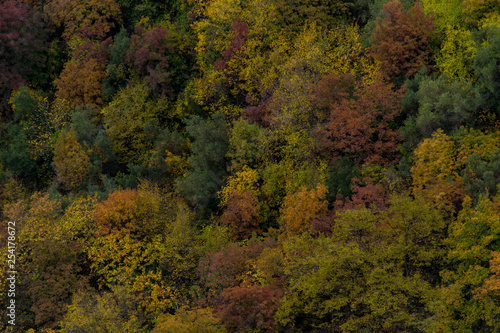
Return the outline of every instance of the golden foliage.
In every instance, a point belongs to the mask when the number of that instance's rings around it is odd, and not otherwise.
[[[234,192],[242,193],[247,190],[251,191],[255,196],[258,196],[259,192],[257,183],[259,179],[258,172],[246,166],[244,166],[242,171],[238,172],[233,176],[230,177],[226,186],[218,193],[220,200],[220,206],[222,207],[226,206],[229,198]]]
[[[416,195],[427,185],[440,181],[444,181],[448,179],[461,179],[457,172],[457,168],[458,164],[455,155],[455,145],[451,138],[444,133],[440,128],[433,134],[431,138],[424,139],[415,150],[414,155],[414,165],[411,170],[413,181],[413,188]]]
[[[74,129],[72,128],[68,131],[61,131],[54,146],[54,157],[53,162],[56,173],[56,182],[65,190],[71,190],[75,189],[83,183],[87,170],[91,163],[91,160],[83,148],[77,140]]]
[[[311,224],[314,220],[322,218],[325,216],[328,210],[328,202],[324,200],[328,191],[327,187],[321,184],[319,184],[314,188],[308,191],[306,187],[302,187],[297,193],[285,196],[282,211],[282,225],[284,230],[289,234],[298,234],[311,231]]]
[[[208,308],[192,309],[186,307],[182,307],[176,311],[175,314],[164,314],[159,317],[156,325],[152,332],[153,333],[194,333],[198,332],[211,333],[225,333],[226,330],[220,319],[216,318],[212,313],[212,309]]]
[[[483,159],[488,160],[500,146],[500,131],[496,130],[494,132],[484,133],[482,131],[471,128],[462,127],[456,134],[454,137],[456,138],[458,148],[457,161],[460,165],[464,165],[467,158],[476,153]]]
[[[151,90],[143,83],[132,83],[117,94],[112,102],[101,111],[104,116],[104,122],[106,131],[113,143],[113,147],[119,161],[124,163],[141,161],[145,152],[152,147],[146,143],[146,135],[143,129],[145,124],[149,121],[155,119],[156,115],[165,110],[165,101],[161,101],[157,104],[150,100]]]

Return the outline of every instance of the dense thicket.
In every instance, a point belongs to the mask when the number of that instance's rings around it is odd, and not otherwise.
[[[167,0],[0,0],[0,220],[0,262],[7,261],[7,221],[16,222],[16,326],[7,325],[6,307],[0,308],[0,329],[15,332],[495,332],[500,329],[500,6],[489,0],[424,0],[418,1],[344,0]],[[7,305],[6,270],[0,271],[1,301]]]

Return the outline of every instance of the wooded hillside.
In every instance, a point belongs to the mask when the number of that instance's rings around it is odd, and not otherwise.
[[[500,331],[500,2],[489,0],[205,0],[0,0],[0,221],[0,260],[6,268],[0,271],[1,329],[10,332],[496,332]],[[15,255],[16,296],[9,296],[8,265],[9,255]],[[16,306],[15,327],[9,324],[7,305],[14,298]],[[8,221],[15,222],[15,237],[8,230]],[[15,251],[6,244],[14,239]]]

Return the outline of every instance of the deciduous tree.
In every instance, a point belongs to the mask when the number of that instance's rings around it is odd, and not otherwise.
[[[225,327],[220,319],[214,316],[211,308],[195,308],[181,307],[173,314],[163,314],[157,319],[157,323],[151,333],[193,333],[201,331],[208,333],[225,333],[226,331]]]
[[[83,105],[101,107],[104,103],[103,94],[103,81],[107,75],[105,71],[111,39],[107,39],[102,42],[82,39],[76,39],[74,47],[72,57],[64,66],[64,69],[54,83],[57,88],[56,96],[61,99],[66,99],[72,107]]]
[[[432,46],[431,45],[433,36],[434,24],[431,16],[426,15],[418,2],[414,4],[410,10],[404,10],[401,2],[393,1],[384,5],[384,11],[386,16],[378,21],[377,26],[372,35],[372,39],[376,44],[370,47],[371,55],[381,63],[381,70],[385,78],[389,80],[405,78],[410,77],[417,73],[424,66],[431,67]]]
[[[265,286],[243,284],[239,286],[224,289],[218,302],[218,306],[214,309],[218,317],[222,318],[229,332],[248,332],[258,330],[272,330],[275,325],[273,317],[282,295],[282,290]]]
[[[120,6],[113,0],[106,0],[102,1],[98,0],[83,1],[63,0],[52,0],[43,8],[49,17],[56,25],[64,27],[63,37],[68,41],[70,41],[77,37],[102,41],[109,36],[109,34],[121,21]]]
[[[117,157],[118,161],[124,164],[132,162],[135,163],[143,161],[147,151],[152,148],[152,137],[148,141],[148,136],[144,129],[145,125],[149,122],[156,120],[162,110],[162,106],[151,100],[151,90],[143,83],[132,84],[132,83],[117,94],[112,102],[102,110],[104,117],[104,125],[109,136],[113,144],[113,149]]]
[[[246,190],[244,191],[233,191],[230,195],[227,202],[227,206],[221,217],[221,222],[229,226],[232,232],[236,237],[238,239],[245,239],[250,237],[254,233],[260,233],[260,224],[261,220],[260,213],[260,206],[258,200],[250,190]]]
[[[12,115],[8,110],[7,100],[10,96],[12,89],[17,89],[24,83],[32,79],[36,79],[37,83],[41,85],[45,79],[41,73],[44,67],[46,56],[43,54],[47,47],[47,38],[43,16],[27,5],[17,1],[3,1],[0,5],[0,71],[2,75],[0,78],[0,122],[4,123],[12,120]]]
[[[74,129],[70,129],[69,131],[62,131],[59,135],[54,147],[54,166],[56,174],[56,182],[65,190],[71,190],[76,188],[81,185],[84,179],[91,161],[89,157],[77,140]]]
[[[323,184],[318,184],[316,187],[310,190],[304,187],[294,194],[287,195],[284,199],[282,210],[282,228],[288,235],[299,234],[306,232],[312,232],[313,221],[325,219],[328,209],[328,203],[325,199],[328,189]]]
[[[467,197],[464,201],[464,208],[460,213],[456,221],[451,222],[449,235],[446,240],[449,250],[446,260],[450,266],[441,271],[443,286],[439,305],[436,309],[436,315],[433,319],[433,330],[461,330],[465,332],[479,331],[492,332],[497,328],[498,309],[495,305],[495,300],[491,298],[473,297],[475,292],[481,290],[489,278],[493,278],[489,266],[490,260],[494,259],[495,253],[499,250],[500,220],[491,203],[486,197],[482,197],[476,207],[472,207],[472,200]]]
[[[155,94],[172,96],[185,86],[186,75],[189,71],[190,55],[188,50],[192,47],[191,42],[187,36],[162,26],[155,25],[148,29],[138,24],[130,40],[130,48],[127,53],[126,58],[131,66],[148,85]]]
[[[399,136],[396,130],[391,128],[391,123],[401,110],[401,101],[402,91],[392,91],[392,85],[378,82],[365,86],[359,86],[355,92],[353,99],[343,99],[331,106],[328,122],[317,129],[317,147],[324,156],[331,156],[332,161],[343,156],[351,157],[358,163],[368,162],[369,163],[386,165],[396,159]]]

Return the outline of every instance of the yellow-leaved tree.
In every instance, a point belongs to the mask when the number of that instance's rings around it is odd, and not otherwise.
[[[142,161],[148,150],[152,148],[147,141],[147,136],[143,129],[145,124],[149,121],[153,121],[161,111],[165,109],[166,107],[161,99],[155,102],[150,99],[151,90],[143,83],[133,83],[118,92],[113,101],[107,107],[102,110],[106,131],[112,141],[114,150],[119,162],[125,163]]]
[[[463,186],[458,170],[459,164],[456,158],[456,149],[454,141],[440,129],[433,134],[431,138],[424,139],[414,151],[414,165],[411,169],[413,181],[413,192],[416,196],[420,196],[437,208],[446,212],[451,213],[455,211],[457,206],[459,206],[463,197]]]
[[[450,26],[446,26],[445,38],[441,46],[439,53],[436,58],[436,65],[440,70],[444,74],[451,78],[472,81],[473,79],[473,70],[472,66],[476,52],[476,45],[474,40],[473,40],[471,31],[460,27]]]
[[[96,224],[96,235],[87,251],[93,271],[98,275],[98,282],[101,287],[124,286],[128,292],[134,295],[139,307],[149,319],[153,319],[161,313],[173,308],[185,291],[185,287],[195,278],[196,259],[195,236],[192,221],[193,215],[183,200],[171,193],[165,193],[155,186],[145,183],[137,189],[129,190],[116,190],[105,200],[96,205],[93,214]]]
[[[80,144],[76,138],[75,132],[73,128],[68,131],[61,131],[54,146],[54,156],[53,163],[56,173],[56,181],[63,190],[73,190],[83,183],[87,170],[91,163],[89,156]]]
[[[483,28],[494,25],[495,26],[500,27],[500,3],[495,0],[465,0],[463,3],[463,15],[465,23],[479,28]]]

